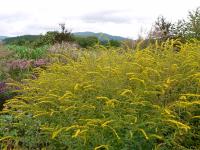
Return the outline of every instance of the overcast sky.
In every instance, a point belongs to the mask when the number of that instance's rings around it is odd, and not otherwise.
[[[49,30],[55,30],[59,28],[58,23],[66,23],[67,28],[73,32],[86,31],[99,32],[103,32],[108,33],[114,35],[118,35],[131,38],[136,38],[140,34],[145,34],[151,27],[153,23],[159,15],[163,15],[170,21],[176,21],[177,19],[181,19],[186,18],[189,10],[193,10],[199,6],[200,6],[200,0],[0,0],[0,35],[13,36],[21,35],[26,34],[37,34],[44,33]]]

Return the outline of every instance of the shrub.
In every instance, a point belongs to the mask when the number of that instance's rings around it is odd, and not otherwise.
[[[110,46],[116,47],[120,47],[121,46],[121,42],[116,40],[110,40],[109,43],[110,41]]]
[[[45,35],[41,36],[39,40],[35,41],[35,43],[33,45],[36,47],[46,45],[53,45],[57,43],[61,43],[60,44],[64,42],[70,42],[74,41],[74,37],[73,37],[72,33],[65,28],[65,24],[60,24],[61,30],[62,30],[61,32],[57,31],[48,31]]]
[[[76,36],[78,37],[74,37],[74,38],[77,44],[78,43],[81,47],[86,48],[91,47],[98,43],[98,38],[96,37],[91,36],[87,37],[86,37]]]
[[[168,38],[173,39],[178,39],[182,41],[182,42],[186,42],[187,40],[198,39],[199,41],[200,37],[200,7],[197,7],[194,11],[189,11],[186,21],[185,19],[181,20],[179,20],[175,23],[174,23],[167,21],[166,22],[166,18],[162,16],[158,17],[157,20],[153,26],[148,36],[148,38],[152,39],[156,39],[161,41],[166,41]]]
[[[93,149],[97,150],[104,149],[179,149],[199,149],[199,107],[200,55],[199,51],[200,47],[200,42],[189,43],[181,45],[179,53],[173,50],[173,45],[174,41],[168,41],[160,45],[155,45],[144,50],[128,51],[126,52],[121,49],[106,48],[101,46],[95,52],[88,51],[82,52],[76,60],[70,58],[69,55],[63,55],[67,63],[54,63],[45,70],[37,70],[38,79],[32,80],[25,80],[20,86],[19,95],[7,102],[0,116],[1,125],[0,130],[0,143],[1,148],[27,149]]]
[[[45,45],[41,47],[36,48],[32,48],[25,46],[11,45],[7,45],[7,48],[15,53],[17,58],[22,59],[38,59],[44,57],[44,56],[46,53],[49,46]]]

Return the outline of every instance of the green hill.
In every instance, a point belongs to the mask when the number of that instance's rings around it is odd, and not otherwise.
[[[33,41],[39,38],[41,36],[39,35],[24,35],[20,36],[12,37],[5,38],[2,40],[3,42],[8,43],[12,43],[16,41],[21,40],[28,41],[26,40],[31,41]]]
[[[1,41],[7,38],[6,36],[0,36],[0,41]]]
[[[115,36],[108,34],[104,33],[100,33],[88,32],[74,32],[76,33],[72,33],[76,36],[84,36],[82,37],[94,36],[98,38],[98,39],[102,41],[109,40],[115,40],[120,41],[128,39],[120,36]]]
[[[74,32],[73,34],[76,38],[76,36],[81,37],[96,37],[101,41],[106,41],[111,40],[122,41],[128,39],[120,36],[114,36],[109,34],[103,33],[86,32]],[[39,38],[41,36],[39,35],[24,35],[20,36],[12,37],[0,36],[0,41],[2,41],[8,44],[11,43],[15,43],[17,41],[33,41]]]

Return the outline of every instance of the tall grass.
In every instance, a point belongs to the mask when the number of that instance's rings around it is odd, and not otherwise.
[[[26,80],[21,84],[17,84],[20,88],[19,95],[9,101],[4,105],[4,109],[0,114],[0,144],[1,148],[30,149],[78,149],[76,150],[89,149],[99,150],[106,149],[112,150],[133,149],[200,149],[199,141],[200,139],[199,128],[200,124],[199,117],[200,113],[199,109],[200,85],[200,41],[180,45],[179,52],[175,51],[173,46],[176,41],[168,41],[160,45],[153,45],[143,50],[128,50],[98,47],[96,51],[88,51],[82,52],[76,60],[71,58],[69,53],[63,54],[62,62],[54,63],[45,70],[37,70],[36,72],[40,76],[35,80]],[[63,62],[64,57],[67,63]]]
[[[22,59],[38,59],[44,57],[44,56],[47,52],[47,50],[49,46],[46,45],[38,48],[32,48],[25,46],[12,45],[8,45],[7,48],[10,50],[15,52],[17,58]]]

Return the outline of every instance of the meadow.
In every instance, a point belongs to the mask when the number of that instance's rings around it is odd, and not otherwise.
[[[92,36],[88,37],[82,37],[73,35],[65,29],[65,24],[61,24],[61,32],[57,31],[50,31],[43,35],[36,35],[32,36],[28,35],[5,39],[4,45],[0,45],[0,150],[105,150],[200,150],[200,48],[200,7],[194,11],[189,12],[188,20],[180,20],[176,23],[169,22],[162,16],[158,18],[147,37],[143,39],[140,36],[137,40],[125,39],[123,41],[113,40],[106,40],[102,41],[97,37]]]
[[[92,48],[83,50],[75,48],[65,51],[62,48],[61,52],[53,56],[54,62],[43,68],[37,68],[33,70],[34,79],[30,78],[21,81],[9,83],[9,86],[14,87],[17,94],[14,98],[6,101],[4,108],[0,113],[0,148],[5,149],[67,149],[71,150],[76,149],[112,150],[147,149],[163,150],[170,149],[199,149],[200,133],[200,126],[199,122],[200,110],[199,102],[200,92],[200,41],[194,40],[183,44],[176,40],[168,40],[162,43],[151,44],[146,48],[141,50],[139,44],[136,49],[108,47],[97,45]],[[179,45],[175,49],[174,45]]]

